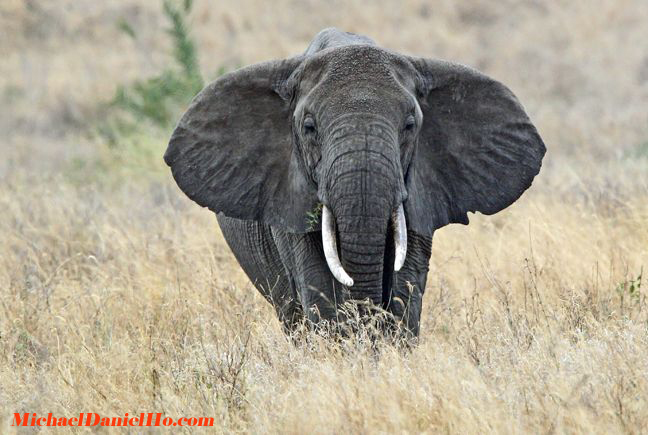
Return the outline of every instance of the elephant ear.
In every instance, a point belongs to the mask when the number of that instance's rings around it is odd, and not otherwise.
[[[261,221],[295,232],[307,232],[307,212],[316,206],[316,189],[306,178],[296,148],[292,146],[292,111],[289,85],[291,76],[301,63],[301,57],[272,61],[250,66],[226,75],[205,87],[194,99],[174,130],[164,157],[180,189],[190,198],[200,205],[232,218]]]
[[[423,121],[416,149],[407,174],[408,199],[405,205],[408,218],[408,228],[430,237],[436,229],[451,223],[468,224],[467,212],[480,212],[488,215],[496,213],[513,203],[531,184],[534,177],[538,174],[545,151],[545,145],[521,105],[511,91],[502,84],[468,67],[440,60],[410,59],[420,75],[419,97],[423,114]]]

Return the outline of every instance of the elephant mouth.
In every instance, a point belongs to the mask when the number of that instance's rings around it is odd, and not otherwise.
[[[328,207],[324,204],[322,212],[322,239],[324,252],[328,267],[335,279],[347,287],[353,287],[354,281],[344,269],[340,260],[338,252],[336,232],[336,224],[334,216]],[[387,231],[393,235],[393,271],[396,272],[401,269],[405,261],[407,250],[407,228],[403,204],[401,203],[397,209],[392,213],[390,221],[391,221],[392,231]]]

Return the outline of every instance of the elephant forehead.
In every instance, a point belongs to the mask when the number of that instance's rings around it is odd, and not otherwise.
[[[358,73],[362,72],[380,74],[385,74],[389,73],[392,55],[384,50],[371,46],[350,46],[337,49],[337,52],[333,54],[330,64],[331,71],[350,73]]]
[[[343,82],[359,82],[373,80],[373,81],[390,82],[395,80],[394,67],[397,62],[396,55],[380,48],[368,45],[351,45],[326,49],[307,59],[304,68],[305,76],[310,78],[319,83],[326,82],[336,83]]]
[[[407,103],[407,94],[398,88],[390,89],[373,85],[375,86],[351,86],[345,89],[343,88],[330,95],[326,105],[329,109],[345,113],[357,111],[361,112],[376,113],[380,112],[386,115],[393,112],[399,112],[406,109]]]
[[[390,85],[373,81],[356,81],[339,83],[335,86],[320,86],[314,94],[315,99],[320,101],[318,108],[319,115],[325,118],[338,118],[344,115],[352,115],[356,113],[380,115],[386,120],[390,121],[400,117],[402,113],[409,111],[414,107],[415,103],[410,94],[401,86],[397,82]]]
[[[304,95],[308,95],[308,105],[310,109],[316,111],[320,117],[325,118],[351,112],[359,112],[379,114],[391,119],[395,115],[410,110],[416,103],[412,99],[412,94],[403,78],[403,69],[398,55],[370,45],[354,45],[327,49],[313,56],[306,64],[302,83]]]

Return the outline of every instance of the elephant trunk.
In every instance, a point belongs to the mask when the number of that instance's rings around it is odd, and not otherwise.
[[[337,245],[336,228],[334,217],[328,207],[324,206],[323,210],[322,225],[322,232],[323,246],[326,260],[333,275],[338,281],[347,286],[353,286],[354,282],[353,280],[344,269],[339,258]],[[399,271],[404,263],[407,251],[407,229],[403,205],[401,204],[392,216],[392,224],[394,251],[394,262],[393,271]]]
[[[329,167],[325,203],[322,219],[322,238],[327,262],[331,271],[336,279],[350,288],[352,300],[369,300],[380,307],[384,302],[384,291],[394,270],[399,270],[405,260],[406,246],[406,225],[402,204],[404,187],[397,157],[384,152],[390,149],[382,138],[359,134],[350,141],[347,134],[347,141],[336,148],[345,151],[337,153]]]
[[[352,298],[360,300],[368,299],[376,305],[381,306],[383,301],[383,271],[385,264],[387,228],[387,221],[377,217],[357,216],[340,216],[337,221],[338,233],[343,267],[353,278],[354,284],[351,290]]]

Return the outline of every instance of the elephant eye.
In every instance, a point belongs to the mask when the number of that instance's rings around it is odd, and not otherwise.
[[[405,122],[404,129],[407,131],[411,131],[415,128],[416,124],[416,121],[414,116],[413,115],[409,115],[406,120]]]
[[[312,134],[316,132],[316,126],[315,121],[311,115],[306,115],[306,116],[303,121],[303,127],[304,133],[308,134]]]

